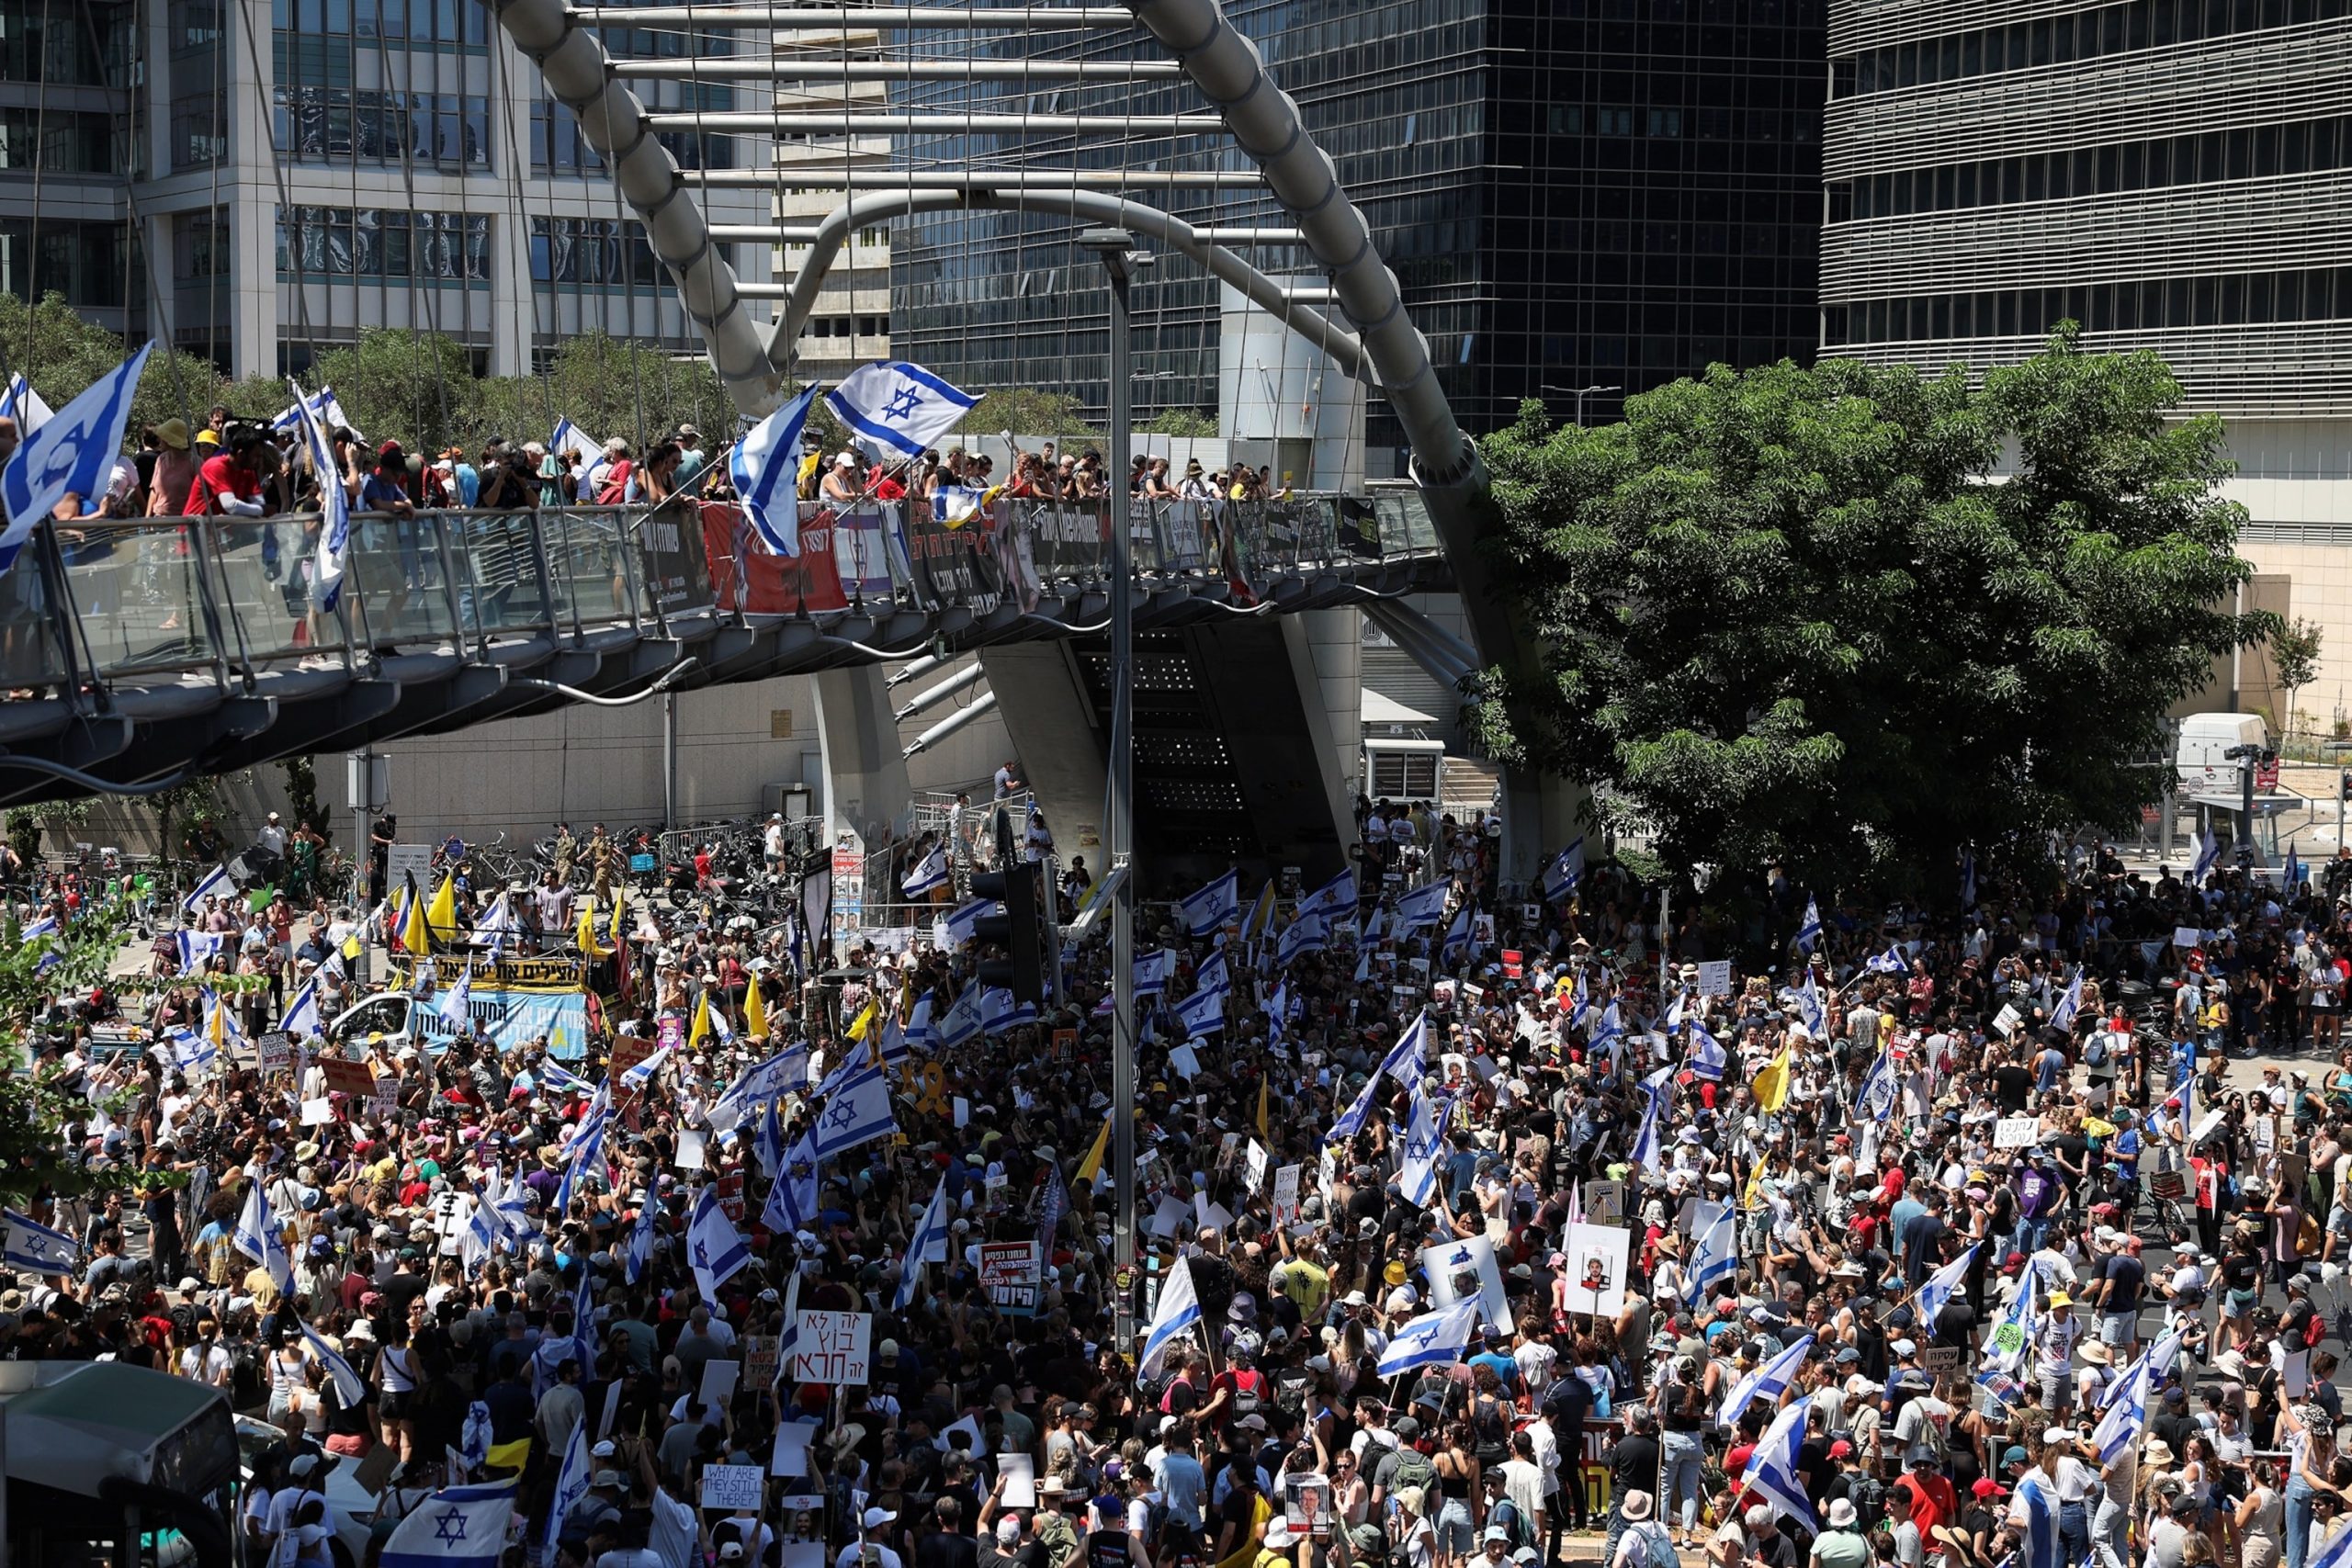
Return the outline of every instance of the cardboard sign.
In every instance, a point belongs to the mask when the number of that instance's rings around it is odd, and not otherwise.
[[[329,1056],[321,1059],[320,1065],[328,1092],[360,1098],[370,1096],[375,1092],[375,1079],[368,1064]]]
[[[733,1465],[713,1464],[703,1468],[700,1504],[703,1509],[714,1511],[757,1510],[762,1504],[764,1477],[762,1468],[755,1465]]]
[[[615,1039],[610,1055],[608,1077],[616,1082],[629,1069],[650,1056],[657,1047],[657,1043],[650,1038],[623,1034]]]
[[[863,1313],[802,1309],[797,1313],[794,1378],[800,1383],[865,1386],[869,1379],[873,1314]]]
[[[1586,1183],[1583,1190],[1583,1198],[1586,1218],[1592,1223],[1602,1224],[1618,1224],[1623,1223],[1624,1183],[1613,1180],[1594,1180]]]
[[[2177,951],[2183,954],[2202,944],[2202,931],[2200,928],[2178,927],[2173,934],[2172,942]]]
[[[739,1168],[720,1177],[717,1184],[719,1205],[731,1223],[741,1226],[745,1217],[744,1178],[742,1170]]]
[[[1998,1034],[2006,1036],[2013,1032],[2022,1021],[2022,1017],[2013,1004],[2005,1003],[1992,1021],[1992,1028]]]
[[[289,1070],[293,1063],[293,1053],[290,1034],[283,1032],[272,1032],[259,1035],[255,1043],[259,1067],[265,1073]]]
[[[1523,958],[1522,950],[1507,949],[1501,951],[1500,957],[1505,978],[1515,980],[1522,978]]]
[[[2033,1147],[2040,1141],[2038,1118],[2029,1115],[1999,1119],[1996,1125],[1994,1145],[1997,1149]]]
[[[1624,1304],[1632,1235],[1624,1227],[1587,1223],[1571,1224],[1566,1228],[1566,1250],[1568,1260],[1566,1298],[1567,1311],[1613,1316]]]
[[[1053,1059],[1058,1062],[1068,1063],[1074,1058],[1080,1032],[1071,1027],[1053,1030],[1051,1036],[1051,1048]]]
[[[775,1335],[744,1336],[741,1342],[743,1350],[743,1386],[754,1389],[768,1389],[775,1383],[780,1366],[779,1341]],[[776,1473],[797,1473],[780,1472]]]
[[[1727,960],[1702,962],[1698,964],[1697,992],[1701,997],[1730,997],[1732,964]]]
[[[1493,1245],[1481,1235],[1447,1242],[1422,1249],[1420,1258],[1429,1287],[1426,1299],[1432,1307],[1451,1307],[1474,1293],[1479,1297],[1485,1318],[1508,1333],[1515,1331]],[[1620,1229],[1613,1234],[1630,1240],[1630,1233]],[[1572,1305],[1571,1310],[1589,1311],[1589,1306]],[[1577,1293],[1572,1288],[1570,1295],[1573,1303]]]
[[[1032,1241],[982,1243],[979,1249],[978,1278],[990,1301],[1002,1312],[1010,1315],[1032,1316],[1035,1314],[1042,1290],[1043,1250],[1041,1242]]]
[[[1277,1225],[1295,1224],[1299,1221],[1302,1165],[1291,1164],[1278,1168],[1274,1173],[1272,1201],[1272,1217]]]
[[[1919,1368],[1932,1373],[1939,1373],[1956,1370],[1960,1364],[1961,1351],[1957,1347],[1940,1346],[1929,1346],[1921,1349],[1918,1358]]]

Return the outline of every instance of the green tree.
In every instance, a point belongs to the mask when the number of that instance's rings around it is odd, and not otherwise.
[[[546,440],[558,418],[569,418],[594,441],[620,435],[637,450],[690,423],[702,432],[707,445],[729,438],[736,427],[734,406],[706,359],[677,357],[648,345],[591,333],[566,341],[545,377],[498,378],[485,382],[466,434],[470,446],[496,433],[514,441]]]
[[[87,1120],[91,1107],[86,1096],[69,1088],[64,1073],[53,1065],[35,1069],[33,1047],[52,998],[85,990],[105,975],[118,949],[118,935],[128,924],[127,915],[111,905],[91,909],[56,936],[24,942],[13,919],[0,934],[0,1201],[19,1209],[42,1192],[68,1196],[125,1182],[128,1174],[118,1169],[92,1171],[78,1158],[78,1145],[63,1136],[66,1122]]]
[[[12,373],[21,372],[48,404],[58,408],[119,365],[133,349],[115,334],[81,318],[60,293],[51,292],[33,306],[12,295],[0,296],[0,364]],[[129,427],[133,438],[140,427],[176,416],[190,420],[192,432],[224,389],[222,379],[210,362],[185,351],[166,350],[151,356],[134,393]]]
[[[960,430],[967,435],[997,434],[1009,429],[1014,435],[1101,442],[1104,437],[1081,418],[1080,400],[1071,394],[1023,387],[986,391],[961,422]]]
[[[304,385],[311,391],[321,382],[333,386],[345,411],[371,443],[397,440],[410,453],[436,451],[469,435],[478,418],[478,387],[468,349],[448,334],[385,328],[364,330],[354,344],[321,354]]]
[[[192,849],[189,839],[194,830],[220,816],[224,808],[223,785],[251,783],[250,770],[242,770],[216,777],[196,777],[165,790],[142,797],[142,802],[156,817],[160,855],[166,865],[173,864]],[[174,822],[180,824],[175,835]]]
[[[2269,634],[2274,618],[2220,610],[2252,569],[2233,553],[2243,511],[2216,493],[2229,468],[2215,419],[2167,420],[2181,401],[2177,380],[2154,355],[2086,355],[2069,322],[2032,358],[1974,387],[1959,368],[1936,378],[1843,361],[1709,372],[1632,400],[1621,425],[1555,429],[1536,401],[1484,446],[1501,516],[1496,539],[1530,654],[1480,677],[1474,719],[1493,754],[1609,786],[1601,821],[1654,826],[1665,863],[1681,872],[1707,863],[1741,880],[1776,864],[1806,886],[1953,892],[1950,868],[1963,845],[1989,863],[2030,861],[2045,828],[2127,827],[2160,781],[2132,762],[2162,742],[2166,708],[2207,682],[2214,657]]]
[[[43,834],[51,828],[75,828],[88,820],[91,803],[89,797],[73,797],[7,808],[0,817],[0,832],[4,832],[11,847],[28,863],[39,858]]]
[[[2268,647],[2277,681],[2286,693],[2282,735],[2291,732],[2295,709],[2295,694],[2315,679],[2323,644],[2322,627],[2304,617],[2298,616],[2276,626],[2269,637]]]
[[[1193,409],[1169,409],[1162,412],[1140,427],[1140,433],[1180,438],[1214,439],[1219,434],[1219,425],[1214,417]]]

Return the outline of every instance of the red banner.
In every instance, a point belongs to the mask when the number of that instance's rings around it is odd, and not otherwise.
[[[720,609],[764,615],[844,610],[848,606],[833,558],[833,519],[830,511],[818,510],[803,518],[798,533],[803,553],[796,558],[775,557],[742,518],[737,504],[706,502],[701,508],[707,554]]]

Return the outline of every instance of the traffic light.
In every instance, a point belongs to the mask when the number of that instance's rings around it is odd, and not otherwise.
[[[2346,802],[2352,802],[2352,768],[2340,772],[2340,797]]]
[[[981,985],[1010,989],[1017,1000],[1046,1006],[1052,987],[1045,966],[1049,947],[1044,937],[1041,866],[1033,863],[1014,863],[1007,872],[977,874],[970,879],[973,897],[1001,900],[1006,913],[981,917],[973,923],[974,940],[1001,946],[1008,956],[980,961],[976,973]]]

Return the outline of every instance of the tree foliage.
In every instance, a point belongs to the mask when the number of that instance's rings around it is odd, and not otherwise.
[[[1219,425],[1213,416],[1193,409],[1170,409],[1163,411],[1140,427],[1140,433],[1178,438],[1214,439],[1219,434]]]
[[[967,434],[995,434],[1007,430],[1015,435],[1046,439],[1065,439],[1100,442],[1104,437],[1080,417],[1081,402],[1072,394],[1025,387],[1013,387],[985,391],[959,426]]]
[[[51,292],[31,306],[14,295],[0,296],[0,365],[12,374],[22,372],[48,404],[58,408],[119,366],[133,348],[115,334],[80,317],[60,293]],[[192,431],[200,426],[209,408],[222,399],[228,385],[209,361],[182,350],[164,350],[151,357],[132,399],[130,432],[174,417],[187,419]],[[267,411],[274,415],[288,400],[282,395]]]
[[[57,998],[82,995],[105,976],[129,922],[127,913],[116,905],[91,908],[57,936],[25,942],[14,919],[0,921],[0,1201],[20,1209],[40,1192],[69,1196],[126,1180],[127,1172],[90,1170],[62,1134],[66,1122],[86,1120],[92,1108],[85,1096],[68,1088],[61,1069],[32,1070],[33,1048]]]
[[[2319,624],[2299,616],[2276,626],[2269,636],[2268,646],[2276,679],[2286,694],[2281,731],[2292,730],[2295,694],[2316,679],[2318,663],[2323,647],[2323,631]]]
[[[1994,862],[2031,858],[2042,829],[2129,825],[2162,779],[2136,762],[2162,743],[2166,708],[2207,682],[2214,657],[2268,635],[2273,618],[2226,608],[2251,568],[2233,552],[2243,511],[2216,494],[2229,468],[2215,419],[2169,422],[2180,388],[2156,355],[2086,355],[2070,322],[2036,356],[1974,387],[1959,368],[1937,378],[1847,362],[1710,372],[1630,400],[1624,423],[1597,429],[1554,428],[1537,401],[1484,446],[1503,522],[1496,540],[1532,654],[1481,676],[1475,720],[1492,753],[1611,787],[1596,814],[1617,827],[1646,824],[1668,866],[1716,865],[1739,877],[1779,864],[1804,886],[1951,889],[1952,861],[1963,846]]]

